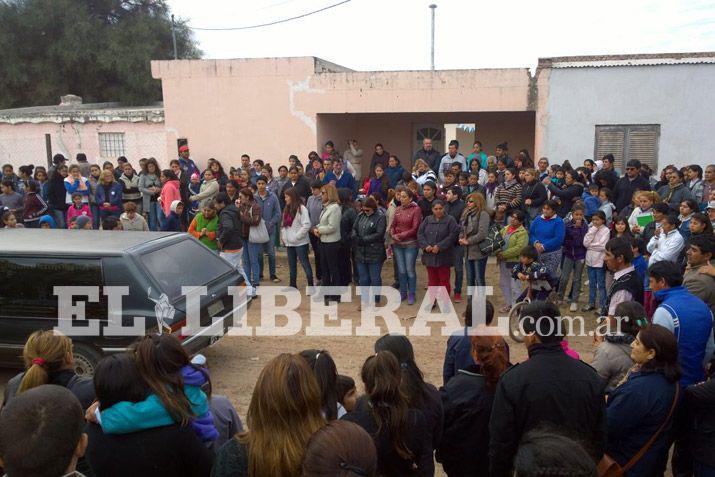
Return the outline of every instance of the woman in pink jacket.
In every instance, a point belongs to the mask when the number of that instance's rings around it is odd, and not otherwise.
[[[390,229],[390,235],[393,240],[393,253],[397,264],[401,296],[403,301],[407,298],[409,306],[415,303],[416,275],[415,267],[418,250],[417,233],[422,220],[421,208],[413,200],[414,194],[409,188],[404,188],[396,194],[401,205],[397,207]]]
[[[170,168],[162,171],[160,178],[162,183],[162,187],[159,199],[161,205],[161,209],[163,213],[163,217],[160,217],[160,224],[163,224],[166,219],[171,213],[171,204],[175,201],[181,201],[180,188],[180,183],[175,173]]]
[[[586,248],[585,263],[588,271],[589,285],[589,300],[588,305],[583,307],[581,311],[590,311],[595,309],[596,297],[596,292],[598,289],[600,306],[598,312],[604,308],[606,301],[604,260],[605,256],[605,246],[610,238],[610,229],[605,225],[606,217],[604,212],[599,210],[594,213],[591,220],[591,224],[583,240],[583,244]]]

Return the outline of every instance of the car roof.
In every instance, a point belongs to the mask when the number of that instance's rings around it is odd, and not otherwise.
[[[59,255],[101,255],[116,256],[125,254],[149,244],[153,245],[163,241],[170,243],[186,234],[171,232],[144,232],[122,231],[82,230],[39,229],[20,228],[16,229],[2,228],[0,232],[0,253],[8,254],[36,255],[40,254]]]

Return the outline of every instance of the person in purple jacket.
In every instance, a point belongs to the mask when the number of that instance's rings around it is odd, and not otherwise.
[[[562,272],[559,283],[558,292],[560,300],[565,300],[566,287],[569,280],[569,276],[573,274],[571,291],[570,296],[570,311],[577,311],[578,307],[577,303],[581,288],[581,279],[585,261],[586,249],[583,244],[583,240],[588,230],[585,219],[585,211],[583,206],[579,204],[573,206],[571,213],[572,219],[565,224],[565,233],[563,247],[563,257]]]

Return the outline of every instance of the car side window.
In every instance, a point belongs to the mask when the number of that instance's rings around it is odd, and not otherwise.
[[[0,317],[27,317],[49,319],[58,319],[58,298],[53,291],[54,286],[103,286],[101,259],[84,259],[74,258],[70,259],[0,256],[0,307]],[[76,295],[74,301],[85,301],[85,313],[87,318],[106,319],[107,310],[106,299],[100,287],[100,302],[88,302],[86,296]]]

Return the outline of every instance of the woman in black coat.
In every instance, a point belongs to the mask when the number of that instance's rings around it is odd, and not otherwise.
[[[571,210],[575,201],[581,198],[583,191],[583,185],[578,182],[579,177],[577,171],[570,170],[565,172],[564,181],[565,185],[563,189],[561,189],[549,181],[548,189],[552,194],[560,203],[556,213],[563,219]]]
[[[359,283],[360,287],[374,287],[373,291],[368,294],[366,289],[364,288],[361,300],[362,304],[368,304],[371,294],[375,299],[375,303],[379,302],[379,289],[382,285],[381,276],[382,265],[386,259],[385,242],[386,218],[384,214],[378,210],[377,201],[372,197],[367,197],[362,205],[362,210],[355,221],[350,237],[353,244],[354,256],[357,267]]]
[[[346,188],[339,188],[338,195],[340,200],[341,212],[341,219],[340,223],[341,237],[337,258],[340,272],[339,281],[339,286],[348,286],[353,280],[352,272],[353,268],[352,263],[352,244],[350,238],[357,215],[352,198],[352,191]]]
[[[543,183],[538,180],[535,169],[526,169],[524,172],[524,182],[522,185],[522,207],[524,211],[528,216],[530,221],[536,218],[541,212],[542,206],[548,198],[547,190]]]
[[[461,370],[440,390],[444,411],[444,419],[443,436],[440,444],[437,448],[436,457],[449,477],[489,476],[489,423],[496,385],[501,375],[509,366],[507,357],[506,344],[502,338],[497,336],[472,336],[471,340],[472,346],[472,354],[475,364]]]
[[[446,291],[446,297],[448,301],[451,293],[450,278],[450,267],[454,266],[454,249],[460,230],[459,226],[452,216],[445,214],[444,203],[440,200],[435,200],[432,204],[432,215],[424,219],[419,228],[417,237],[419,246],[422,250],[422,263],[426,266],[428,275],[428,287],[444,287]],[[441,293],[440,289],[430,288],[433,302],[438,297],[433,293]]]

